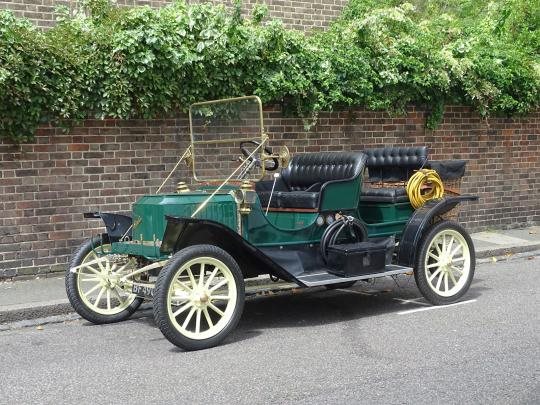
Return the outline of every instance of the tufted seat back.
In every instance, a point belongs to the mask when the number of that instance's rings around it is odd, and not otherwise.
[[[320,152],[295,155],[287,167],[283,169],[281,174],[284,181],[291,191],[302,191],[309,188],[314,191],[314,185],[321,185],[330,181],[350,179],[360,176],[364,168],[366,156],[363,152]]]
[[[414,171],[423,167],[426,163],[428,159],[428,153],[426,145],[417,147],[393,147],[368,149],[363,152],[367,155],[368,181],[373,182],[387,182],[406,181]]]

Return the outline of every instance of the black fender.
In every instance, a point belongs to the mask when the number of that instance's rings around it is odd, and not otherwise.
[[[211,244],[220,247],[232,256],[240,266],[245,278],[253,277],[262,274],[271,274],[287,281],[299,282],[294,277],[259,249],[247,241],[232,229],[212,220],[191,218],[183,218],[171,216],[166,216],[167,224],[160,251],[165,254],[172,254],[186,247],[199,244]]]
[[[418,246],[425,231],[431,223],[433,218],[441,215],[449,211],[463,201],[474,201],[478,200],[478,196],[466,195],[461,196],[446,197],[429,201],[415,211],[407,223],[401,237],[399,242],[398,259],[398,264],[409,267],[415,267],[416,255]]]
[[[127,235],[131,240],[132,230],[131,228],[132,224],[132,218],[127,215],[113,213],[95,212],[83,213],[84,218],[101,218],[105,224],[109,241],[113,242],[117,242],[127,231]]]

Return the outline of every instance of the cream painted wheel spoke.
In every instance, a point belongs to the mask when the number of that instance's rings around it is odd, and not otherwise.
[[[188,309],[188,308],[192,307],[192,305],[191,301],[190,301],[175,312],[173,314],[174,317],[176,317],[180,314]]]
[[[120,288],[116,286],[112,289],[112,291],[119,301],[121,305],[122,305],[124,301],[117,290]],[[122,291],[121,288],[120,290]]]
[[[85,278],[84,279],[82,278],[79,280],[82,282],[98,282],[102,279],[101,278],[96,276],[97,277]]]
[[[101,283],[98,283],[88,291],[87,290],[86,295],[88,295],[92,293],[97,290],[97,289],[101,287]]]
[[[201,309],[197,309],[196,318],[195,333],[200,333],[200,328],[201,314],[202,310]]]
[[[128,262],[124,264],[124,265],[114,272],[114,274],[121,274],[131,263],[132,265],[131,261],[128,261]]]
[[[107,271],[105,267],[103,265],[101,260],[97,262],[98,266],[100,269],[102,273],[107,273]]]
[[[439,290],[444,276],[444,273],[441,272],[438,279],[436,287],[437,290]]]
[[[230,298],[229,296],[219,295],[212,295],[211,298],[213,300],[229,300]]]
[[[94,304],[95,307],[99,307],[99,302],[100,302],[104,292],[105,292],[106,288],[104,287],[102,287],[98,294],[98,295]]]
[[[204,283],[204,273],[205,265],[206,264],[202,263],[200,272],[199,279],[198,287],[201,288],[203,287]]]
[[[442,272],[442,268],[440,268],[438,269],[429,276],[429,281],[432,281],[436,276]]]
[[[214,325],[212,321],[207,308],[204,308],[203,311],[205,318],[210,328],[212,328]]]
[[[447,293],[449,289],[448,280],[448,273],[445,273],[444,276],[444,280],[445,290]]]
[[[462,249],[462,245],[461,244],[457,244],[459,245],[449,254],[450,258],[453,258],[457,252],[461,249]]]
[[[196,288],[197,284],[193,275],[191,268],[188,268],[187,271],[190,281],[192,285],[192,289]]]
[[[224,316],[224,312],[217,307],[213,304],[212,303],[208,303],[208,307],[212,309],[214,311],[221,316]]]
[[[181,287],[187,292],[191,292],[193,290],[183,282],[178,280],[177,281],[176,279],[175,284],[177,284]]]
[[[182,323],[182,328],[185,329],[186,329],[192,317],[196,310],[195,306],[194,308],[193,306],[185,319],[183,325]]]
[[[228,281],[227,279],[224,279],[214,286],[208,291],[212,292],[215,291],[229,282]]]
[[[465,257],[461,257],[457,258],[453,258],[452,260],[452,263],[460,261],[464,261],[465,259]]]
[[[441,260],[440,259],[440,257],[433,254],[434,253],[428,252],[428,256],[437,261]]]
[[[440,247],[439,248],[439,243],[435,243],[435,245],[434,246],[439,256],[442,255],[442,251]]]
[[[433,263],[426,266],[427,270],[428,269],[435,267],[439,267],[440,266],[440,262],[437,261],[436,263]]]
[[[106,291],[107,308],[109,311],[111,308],[111,297],[110,290],[109,287]]]
[[[210,284],[216,275],[219,270],[218,266],[217,268],[216,266],[213,271],[209,277],[205,285],[205,288],[208,289],[208,288],[210,285]]]
[[[449,243],[448,242],[447,248],[445,254],[449,254],[451,250],[455,239],[454,236],[451,235]]]
[[[451,269],[456,271],[461,275],[463,274],[463,270],[457,267],[458,266],[453,266],[452,264]]]
[[[451,270],[448,274],[449,274],[450,278],[452,281],[455,287],[456,283],[457,285],[457,281],[455,277],[455,276]]]
[[[92,273],[99,276],[102,274],[101,272],[89,265],[87,265],[83,268],[86,270],[86,269],[90,270],[91,273],[78,273],[81,274],[86,274],[90,275]]]

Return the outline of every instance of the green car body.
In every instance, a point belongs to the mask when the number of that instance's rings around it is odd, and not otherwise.
[[[361,179],[348,183],[335,184],[332,190],[327,190],[321,203],[322,209],[318,212],[291,212],[269,211],[267,214],[256,197],[248,214],[241,214],[235,194],[240,191],[240,187],[230,187],[215,194],[197,215],[197,219],[212,221],[222,225],[241,235],[245,241],[259,248],[291,245],[318,244],[330,218],[335,219],[336,214],[352,216],[361,220],[367,228],[369,237],[378,237],[394,235],[398,238],[414,210],[408,202],[388,204],[360,202],[359,193],[361,186]],[[206,187],[198,191],[191,191],[186,193],[142,196],[133,206],[133,225],[131,241],[112,243],[113,253],[143,256],[150,260],[162,260],[172,252],[161,250],[161,243],[164,239],[167,226],[166,217],[190,218],[195,211],[211,194],[213,189]]]

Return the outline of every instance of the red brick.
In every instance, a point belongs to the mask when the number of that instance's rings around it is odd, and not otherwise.
[[[68,150],[71,151],[88,151],[89,149],[89,145],[87,144],[72,144],[68,145]]]

